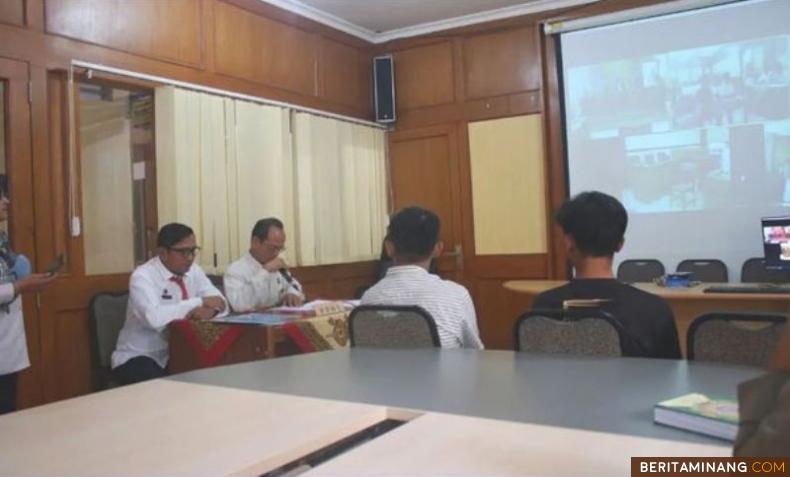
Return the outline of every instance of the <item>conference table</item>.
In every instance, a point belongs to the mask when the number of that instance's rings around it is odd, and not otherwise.
[[[380,350],[355,348],[287,357],[198,370],[30,409],[0,417],[0,475],[77,476],[124,475],[261,475],[272,471],[304,467],[307,476],[416,475],[563,475],[607,476],[630,475],[631,456],[731,456],[731,444],[652,423],[654,403],[694,391],[717,396],[735,396],[737,384],[762,374],[755,368],[671,360],[583,357],[456,349]]]
[[[727,285],[722,283],[705,283],[686,288],[672,288],[662,287],[652,283],[631,283],[634,287],[662,297],[668,302],[673,311],[683,356],[686,356],[687,338],[688,329],[693,320],[704,313],[719,311],[747,311],[776,312],[784,314],[790,313],[790,294],[738,293],[705,293],[704,289],[710,286]],[[533,297],[545,291],[567,284],[567,281],[553,280],[514,280],[503,283],[506,289],[519,293],[526,294]]]

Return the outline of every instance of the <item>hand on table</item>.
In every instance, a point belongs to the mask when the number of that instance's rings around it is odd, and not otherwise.
[[[186,318],[192,320],[196,320],[200,321],[209,320],[213,318],[219,313],[213,308],[202,306],[194,309],[188,314]]]
[[[225,308],[225,302],[222,297],[218,296],[208,296],[202,298],[203,307],[207,307],[213,309],[218,313],[222,312]]]
[[[294,294],[287,294],[284,299],[284,305],[293,307],[296,306],[301,306],[304,302],[303,298],[301,296]]]

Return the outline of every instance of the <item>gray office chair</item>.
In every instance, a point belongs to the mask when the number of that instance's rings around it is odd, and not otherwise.
[[[766,268],[765,259],[757,257],[748,259],[743,263],[741,273],[741,282],[746,283],[789,283],[790,278],[787,273],[781,270],[774,270]]]
[[[688,259],[680,262],[677,267],[677,272],[691,272],[693,275],[692,279],[696,281],[705,282],[728,282],[728,271],[725,263],[717,259]]]
[[[714,312],[701,315],[693,321],[689,329],[687,339],[687,348],[688,360],[707,361],[767,367],[775,351],[787,321],[786,316],[779,314],[757,313]]]
[[[89,306],[92,340],[92,351],[94,362],[94,386],[100,390],[114,387],[118,384],[113,377],[111,370],[111,357],[116,345],[119,333],[124,325],[128,300],[128,292],[99,293],[91,299]]]
[[[609,314],[598,309],[565,311],[551,310],[533,310],[522,315],[518,320],[514,329],[514,347],[516,351],[544,353],[619,357],[623,355],[623,345],[626,337],[621,325]]]
[[[440,342],[435,322],[427,311],[417,306],[393,306],[363,305],[355,308],[351,313],[348,320],[350,347],[400,348],[421,348],[440,347]]]
[[[621,262],[617,270],[617,280],[628,283],[639,282],[653,282],[654,279],[665,275],[665,269],[663,265],[660,261],[653,259],[634,259]]]

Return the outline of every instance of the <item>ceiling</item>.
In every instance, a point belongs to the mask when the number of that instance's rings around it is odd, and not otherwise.
[[[261,0],[330,26],[374,43],[379,43],[398,38],[420,35],[466,25],[553,9],[591,3],[599,0]]]

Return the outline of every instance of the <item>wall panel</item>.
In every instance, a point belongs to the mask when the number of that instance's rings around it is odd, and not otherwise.
[[[355,48],[336,41],[321,37],[319,44],[319,96],[324,99],[337,102],[363,111],[370,108],[371,101],[371,88],[372,66],[371,55]]]
[[[194,0],[136,0],[132,1],[114,0],[46,0],[45,7],[47,32],[150,57],[178,63],[196,66],[202,64],[202,3]]]
[[[25,0],[2,0],[0,3],[0,23],[5,23],[22,26],[25,22]]]
[[[538,36],[536,27],[531,26],[522,28],[468,37],[463,41],[464,61],[464,76],[466,88],[466,97],[477,98],[521,92],[540,88],[541,67],[540,54],[538,48]]]
[[[316,95],[317,57],[316,36],[304,31],[255,14],[235,6],[221,2],[217,2],[214,9],[215,47],[215,67],[217,72],[274,86],[308,95]]]
[[[410,109],[449,103],[455,100],[453,69],[453,54],[451,42],[441,42],[425,46],[420,46],[398,51],[394,53],[396,96],[396,104],[398,109]]]

